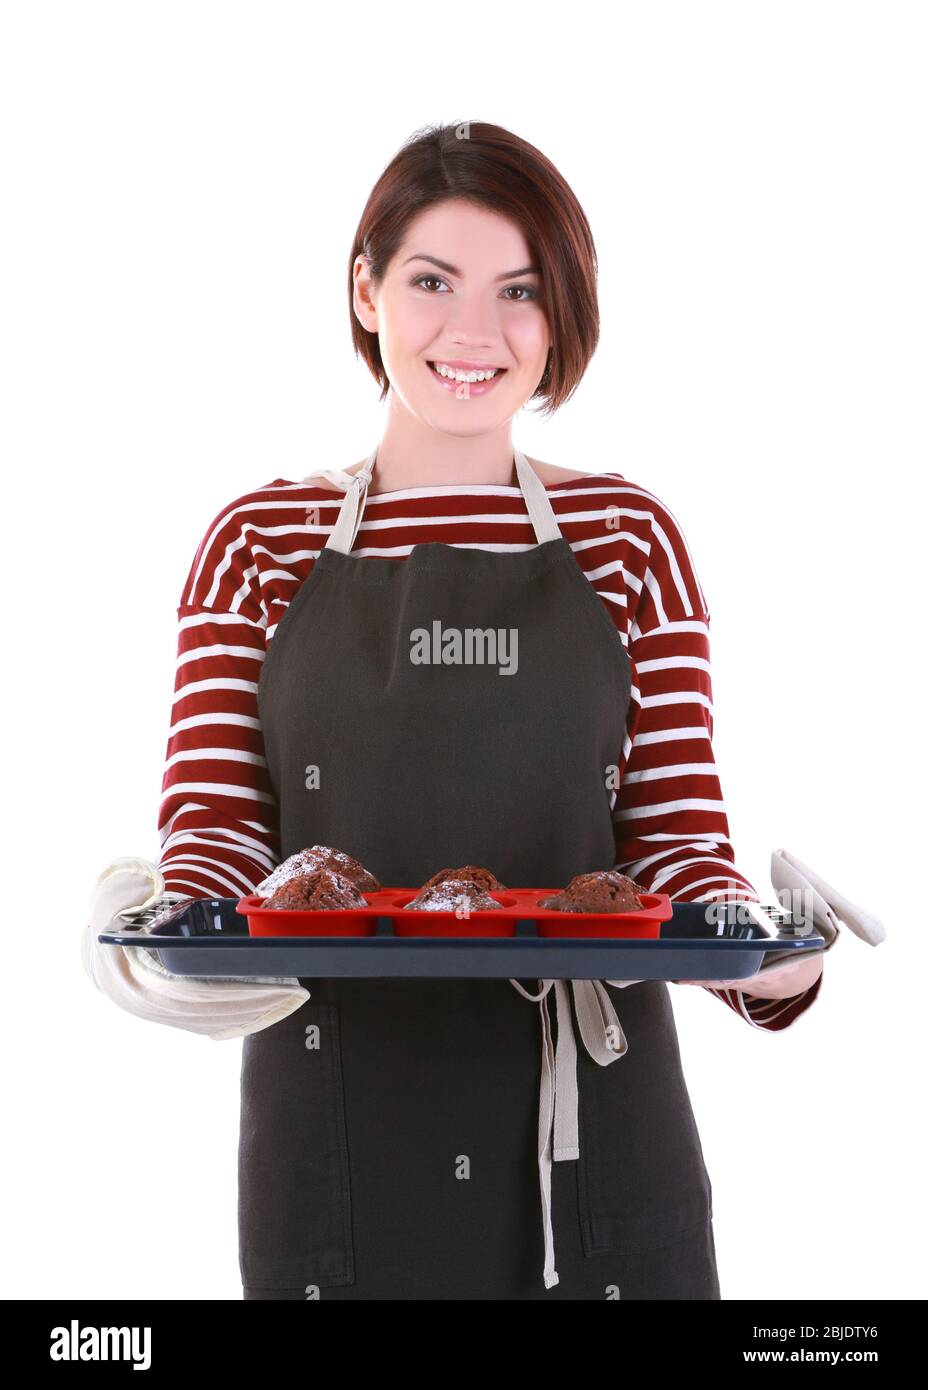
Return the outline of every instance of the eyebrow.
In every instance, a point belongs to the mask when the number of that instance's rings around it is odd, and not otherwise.
[[[458,268],[433,256],[418,253],[410,257],[402,264],[406,264],[414,260],[424,260],[433,264],[447,273],[459,277],[464,273]],[[540,267],[529,265],[494,277],[496,282],[529,274],[541,274]]]

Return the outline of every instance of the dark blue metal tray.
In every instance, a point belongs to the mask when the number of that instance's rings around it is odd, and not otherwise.
[[[538,937],[533,919],[518,919],[515,937],[470,939],[394,936],[389,918],[378,918],[376,935],[365,937],[250,937],[246,918],[236,911],[237,899],[200,899],[181,904],[147,925],[142,914],[131,927],[100,932],[98,940],[107,944],[155,948],[166,970],[177,976],[260,978],[391,977],[662,980],[691,979],[747,979],[759,970],[768,951],[782,955],[824,948],[824,937],[795,921],[780,906],[763,908],[777,930],[773,935],[755,921],[746,921],[743,906],[696,903],[674,903],[672,918],[661,925],[660,939],[581,938],[565,939]]]

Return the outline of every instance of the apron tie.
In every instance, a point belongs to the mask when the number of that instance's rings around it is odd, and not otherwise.
[[[344,489],[346,494],[335,522],[325,546],[347,553],[351,551],[360,526],[363,507],[362,496],[372,479],[374,459],[373,453],[354,475],[338,469],[322,469],[303,478],[304,483],[320,476]]]
[[[510,979],[510,984],[527,999],[540,1004],[542,1039],[542,1063],[539,1099],[538,1162],[544,1248],[544,1284],[547,1289],[559,1283],[554,1261],[551,1188],[552,1162],[579,1159],[577,1052],[567,981],[547,980],[539,994],[529,994],[516,979]],[[590,1057],[599,1065],[608,1065],[624,1055],[628,1047],[627,1040],[610,998],[601,981],[571,980],[582,1041]],[[553,1046],[547,996],[554,985],[557,1019],[557,1047]]]

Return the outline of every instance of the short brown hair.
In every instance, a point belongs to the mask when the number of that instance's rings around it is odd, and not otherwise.
[[[577,388],[599,339],[596,253],[588,221],[574,193],[553,164],[536,148],[501,126],[476,121],[428,126],[408,139],[384,170],[371,191],[356,231],[349,261],[349,304],[353,345],[381,386],[381,401],[390,389],[376,334],[364,329],[353,309],[354,264],[358,254],[368,256],[373,279],[382,278],[401,242],[409,222],[426,208],[454,197],[489,208],[519,223],[541,272],[541,302],[552,338],[545,371],[531,399],[543,399],[542,415],[552,414]]]

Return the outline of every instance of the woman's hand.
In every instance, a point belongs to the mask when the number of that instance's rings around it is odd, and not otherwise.
[[[823,971],[823,952],[815,956],[784,962],[747,979],[725,980],[678,980],[673,983],[705,986],[716,989],[739,989],[754,997],[777,999],[801,994],[815,983]]]

